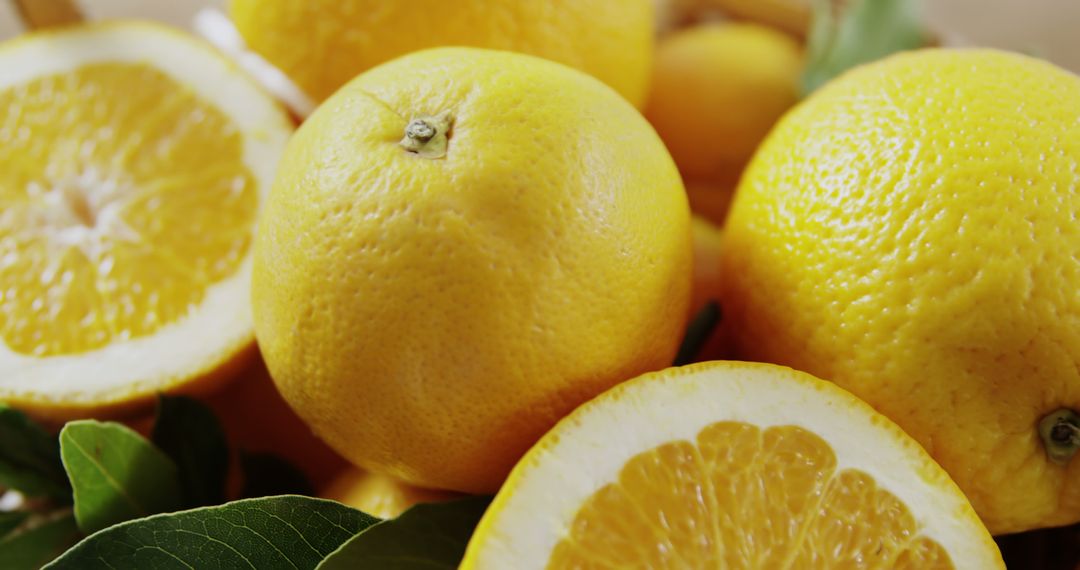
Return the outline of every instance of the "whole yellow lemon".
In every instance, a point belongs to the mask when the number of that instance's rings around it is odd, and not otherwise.
[[[421,486],[479,493],[495,491],[518,458],[555,422],[585,400],[638,373],[667,366],[675,353],[688,308],[691,255],[688,202],[672,159],[645,120],[610,88],[579,71],[531,56],[469,48],[445,48],[414,53],[364,73],[321,106],[290,141],[262,217],[256,241],[253,295],[256,334],[272,375],[286,400],[338,452],[363,467]]]
[[[994,51],[926,50],[900,55],[854,70],[820,90],[782,120],[755,157],[741,183],[726,225],[722,277],[725,315],[732,319],[739,349],[747,357],[786,364],[832,380],[866,400],[914,436],[954,478],[994,534],[1080,521],[1080,457],[1071,456],[1080,443],[1076,410],[1080,410],[1080,134],[1080,79],[1041,60]]]
[[[609,84],[635,105],[642,105],[647,92],[653,50],[653,9],[650,0],[413,0],[407,1],[360,0],[230,0],[230,14],[248,46],[281,69],[316,101],[321,101],[358,74],[374,66],[413,51],[442,46],[466,46],[514,51],[540,56],[581,69]]]

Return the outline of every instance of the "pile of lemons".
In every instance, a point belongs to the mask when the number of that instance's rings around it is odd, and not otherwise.
[[[1080,78],[1032,57],[987,50],[927,49],[903,53],[850,71],[799,102],[802,44],[788,33],[753,23],[708,22],[656,35],[657,9],[649,0],[232,1],[229,14],[249,48],[280,70],[319,107],[301,123],[251,77],[208,45],[177,31],[146,23],[87,24],[25,35],[0,46],[0,401],[40,418],[139,417],[158,391],[191,393],[213,402],[235,437],[300,450],[291,456],[322,482],[346,470],[325,494],[391,517],[411,503],[470,493],[498,493],[469,546],[463,567],[784,567],[1003,568],[993,535],[1080,521],[1080,256]],[[710,302],[718,302],[723,322],[697,359],[729,358],[671,368],[690,318]]]

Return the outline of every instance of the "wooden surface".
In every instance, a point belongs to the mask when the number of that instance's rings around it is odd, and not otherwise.
[[[11,0],[16,12],[24,27],[33,28],[43,28],[74,24],[82,21],[83,16],[74,0]]]

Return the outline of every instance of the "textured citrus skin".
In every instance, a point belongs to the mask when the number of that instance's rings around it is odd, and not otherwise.
[[[1048,64],[1027,57],[991,51],[926,51],[902,55],[853,71],[818,92],[782,121],[756,156],[738,190],[726,228],[723,267],[725,314],[732,318],[742,356],[790,365],[836,382],[868,401],[919,440],[960,485],[992,532],[1003,533],[1080,521],[1080,458],[1063,467],[1049,462],[1035,430],[1040,417],[1061,407],[1080,408],[1080,194],[1080,79]]]
[[[787,35],[767,27],[753,24],[706,24],[677,32],[663,39],[657,48],[651,91],[645,113],[670,150],[685,179],[710,180],[735,177],[779,117],[797,101],[796,83],[801,67],[801,54],[797,43]]]
[[[407,3],[375,0],[231,0],[230,15],[249,46],[285,72],[316,100],[323,100],[356,75],[376,65],[413,51],[440,46],[467,46],[515,51],[543,57],[583,70],[609,84],[635,105],[642,105],[647,92],[653,49],[653,13],[650,0],[411,0]]]
[[[271,372],[285,398],[326,441],[358,465],[423,486],[473,492],[494,492],[519,456],[556,421],[579,404],[621,380],[670,364],[684,326],[689,297],[691,252],[688,205],[676,168],[655,133],[632,107],[599,81],[561,65],[524,55],[467,48],[443,48],[410,55],[362,74],[308,118],[287,150],[257,235],[253,295],[257,337]],[[454,117],[446,158],[428,159],[406,151],[398,144],[411,117],[446,112]]]

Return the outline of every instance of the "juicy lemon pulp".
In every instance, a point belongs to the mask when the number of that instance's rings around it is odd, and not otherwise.
[[[246,255],[258,202],[256,183],[243,162],[243,138],[229,119],[215,107],[200,99],[193,91],[150,66],[136,63],[99,63],[0,90],[0,145],[16,151],[0,154],[0,316],[0,338],[15,353],[43,357],[90,351],[120,340],[145,336],[180,318],[201,301],[207,287],[235,273]]]
[[[919,534],[919,525],[904,503],[889,492],[879,488],[867,473],[851,468],[837,470],[836,454],[824,439],[800,427],[780,426],[764,429],[742,422],[724,421],[708,425],[698,434],[696,443],[684,440],[664,444],[634,456],[621,470],[617,481],[600,488],[584,503],[550,558],[547,568],[955,568],[941,544]]]

